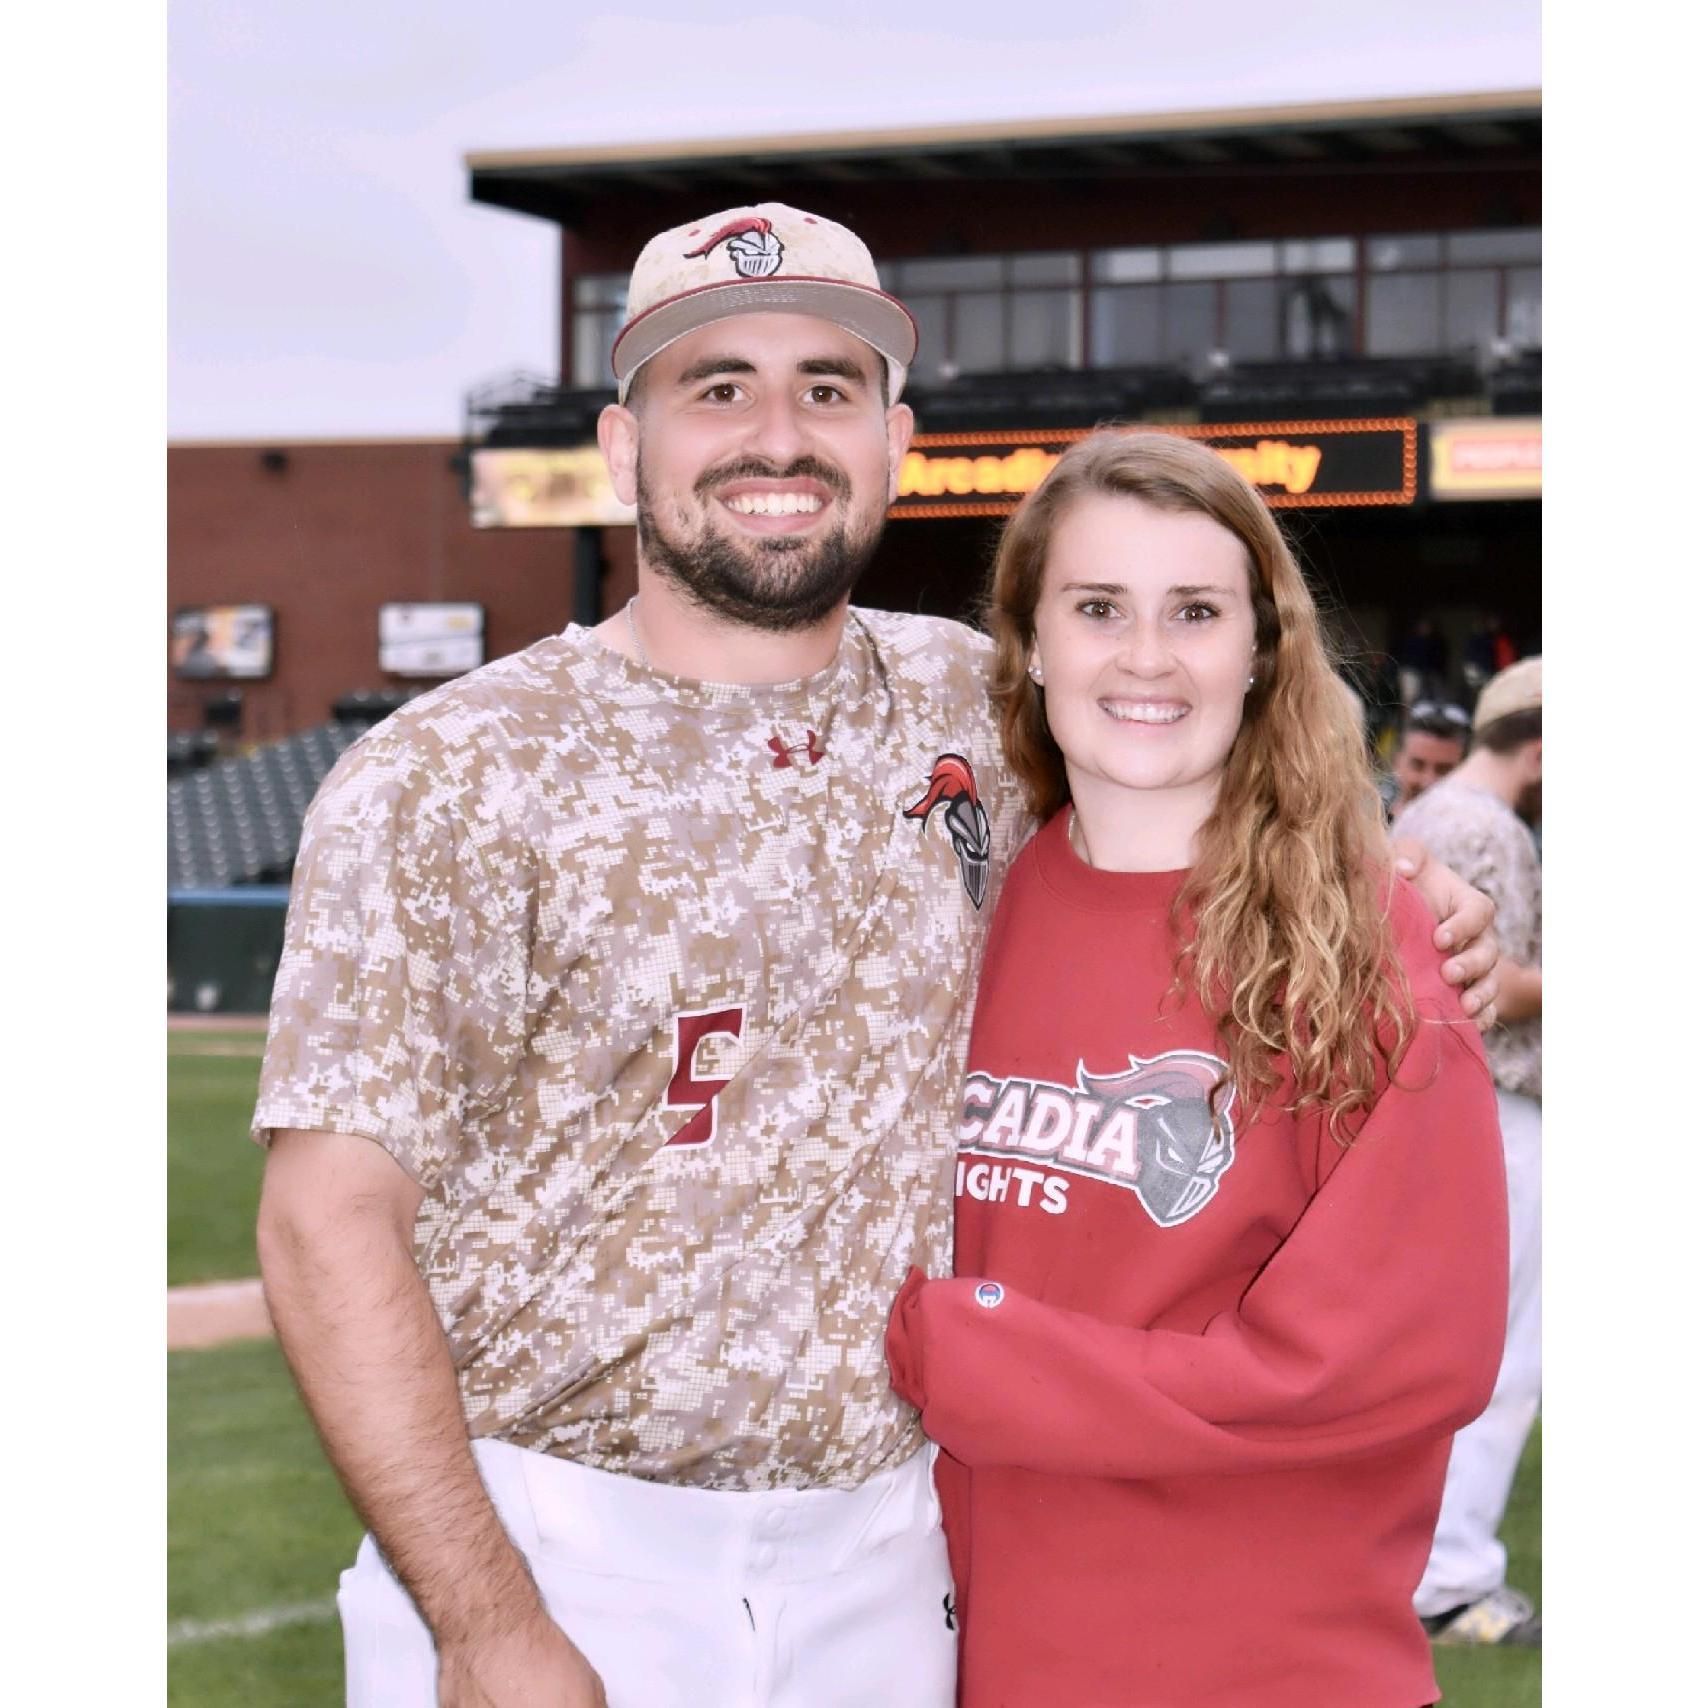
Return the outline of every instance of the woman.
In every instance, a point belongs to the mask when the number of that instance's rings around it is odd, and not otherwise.
[[[1486,1403],[1500,1356],[1505,1278],[1504,1186],[1492,1091],[1478,1036],[1439,973],[1428,912],[1381,856],[1381,815],[1353,712],[1329,662],[1303,578],[1265,504],[1224,460],[1178,436],[1098,434],[1067,454],[1012,521],[996,565],[991,610],[1007,751],[1044,825],[1015,862],[993,923],[971,1042],[958,1174],[955,1279],[908,1278],[889,1330],[893,1380],[945,1451],[938,1467],[963,1629],[963,1705],[1139,1704],[1170,1708],[1414,1708],[1436,1698],[1428,1645],[1409,1603],[1429,1549],[1452,1433]]]

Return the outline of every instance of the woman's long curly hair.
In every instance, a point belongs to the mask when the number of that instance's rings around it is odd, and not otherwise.
[[[1102,431],[1069,450],[1013,517],[998,549],[986,619],[997,644],[996,689],[1004,751],[1040,821],[1070,800],[1065,762],[1047,724],[1043,692],[1027,675],[1048,548],[1060,519],[1079,498],[1092,495],[1122,496],[1167,512],[1204,514],[1234,535],[1245,548],[1256,627],[1255,679],[1212,811],[1197,838],[1194,862],[1175,906],[1176,929],[1194,922],[1176,965],[1177,988],[1187,976],[1218,1030],[1238,1095],[1253,1108],[1280,1083],[1276,1057],[1288,1056],[1298,1091],[1294,1109],[1325,1108],[1330,1133],[1345,1143],[1376,1098],[1379,1060],[1392,1073],[1415,1027],[1415,1014],[1384,917],[1383,821],[1353,696],[1333,669],[1311,595],[1289,546],[1262,498],[1224,458],[1182,436],[1154,431]]]

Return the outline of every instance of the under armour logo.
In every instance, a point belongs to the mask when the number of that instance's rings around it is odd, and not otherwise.
[[[952,1593],[946,1593],[942,1599],[942,1604],[945,1614],[946,1627],[953,1632],[956,1628],[955,1608]]]
[[[775,756],[773,762],[773,769],[788,768],[795,763],[791,756],[803,752],[811,764],[816,765],[826,756],[827,750],[819,745],[816,731],[808,730],[805,743],[786,745],[780,735],[774,734],[766,744]]]

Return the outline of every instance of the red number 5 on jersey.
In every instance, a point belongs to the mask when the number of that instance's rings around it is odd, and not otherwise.
[[[697,1076],[694,1065],[696,1049],[704,1038],[719,1034],[739,1039],[745,1023],[744,1005],[676,1015],[673,1070],[664,1105],[666,1111],[694,1110],[694,1114],[666,1143],[671,1146],[699,1146],[713,1141],[717,1131],[717,1098],[729,1082],[727,1078]]]

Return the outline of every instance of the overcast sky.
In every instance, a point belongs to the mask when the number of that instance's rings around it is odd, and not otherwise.
[[[1535,87],[1542,81],[1538,0],[1314,0],[1305,6],[1262,1],[965,0],[923,25],[919,0],[865,0],[853,25],[846,0],[772,9],[650,0],[624,15],[542,0],[170,0],[169,429],[175,439],[457,433],[465,389],[510,368],[556,368],[556,229],[539,220],[470,203],[462,158],[470,150],[1230,106]]]

